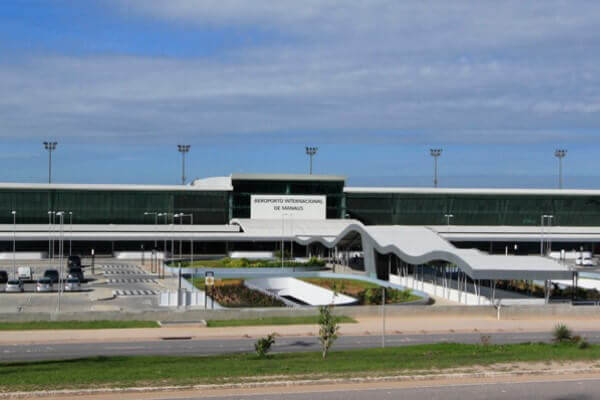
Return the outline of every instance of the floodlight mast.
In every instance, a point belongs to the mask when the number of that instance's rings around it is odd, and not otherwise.
[[[562,161],[564,157],[565,157],[567,153],[567,149],[556,149],[555,152],[555,157],[557,157],[559,161],[559,180],[558,185],[559,189],[563,189],[563,174]]]
[[[309,174],[312,175],[313,169],[313,156],[316,155],[317,151],[318,151],[318,147],[312,146],[306,146],[305,150],[307,155],[309,156],[310,160]]]
[[[182,155],[182,185],[185,185],[186,178],[185,177],[185,156],[189,151],[191,146],[189,145],[177,145],[178,149],[178,150]]]
[[[442,153],[442,149],[440,148],[438,149],[430,149],[430,154],[434,159],[434,187],[437,188],[438,186],[438,157],[440,157]]]
[[[55,141],[45,141],[43,142],[45,149],[49,152],[48,173],[48,182],[50,185],[52,176],[51,174],[52,154],[52,153],[56,148],[57,142]]]

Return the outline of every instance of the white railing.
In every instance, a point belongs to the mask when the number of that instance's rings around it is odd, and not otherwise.
[[[490,299],[482,295],[463,291],[441,285],[437,285],[433,283],[415,279],[411,276],[401,276],[390,274],[390,282],[395,284],[402,285],[410,289],[420,290],[434,297],[442,298],[462,304],[469,305],[492,305]],[[478,290],[479,289],[476,284],[474,289]]]

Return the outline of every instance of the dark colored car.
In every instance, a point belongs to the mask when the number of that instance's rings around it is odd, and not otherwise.
[[[67,261],[67,265],[69,269],[76,268],[81,268],[81,258],[78,256],[72,255],[70,256],[69,256]]]
[[[6,271],[0,270],[0,284],[3,283],[7,283],[8,281],[8,273]]]
[[[83,272],[81,268],[71,268],[69,271],[69,278],[76,278],[80,280],[82,283],[84,280],[84,276]]]
[[[43,277],[48,278],[50,279],[52,283],[57,283],[59,280],[59,273],[57,270],[53,269],[47,269],[49,270],[45,270]]]

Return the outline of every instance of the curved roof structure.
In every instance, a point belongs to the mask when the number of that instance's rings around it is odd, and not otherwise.
[[[509,279],[524,280],[571,279],[572,273],[568,267],[552,259],[539,256],[492,255],[473,249],[459,249],[429,228],[420,226],[366,226],[355,220],[295,220],[291,221],[238,219],[231,222],[239,225],[244,232],[252,236],[272,236],[274,241],[284,236],[301,244],[318,242],[330,248],[355,240],[360,237],[365,255],[365,268],[371,275],[375,273],[374,251],[383,254],[394,254],[404,262],[415,265],[425,264],[434,261],[443,261],[457,266],[473,279],[486,279],[505,280]]]

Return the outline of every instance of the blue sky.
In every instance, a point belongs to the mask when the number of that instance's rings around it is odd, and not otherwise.
[[[53,161],[55,182],[127,183],[179,183],[181,162],[175,144],[191,143],[187,175],[192,178],[242,172],[307,172],[308,166],[304,145],[319,145],[314,172],[346,175],[351,185],[430,186],[433,167],[429,147],[444,148],[440,162],[441,186],[556,187],[557,162],[553,155],[555,148],[568,148],[565,169],[565,187],[598,188],[598,170],[600,106],[600,36],[596,35],[600,4],[593,1],[445,1],[255,0],[9,0],[0,2],[0,135],[2,142],[0,181],[44,182],[47,178],[47,156],[41,142],[50,138],[59,142]]]

